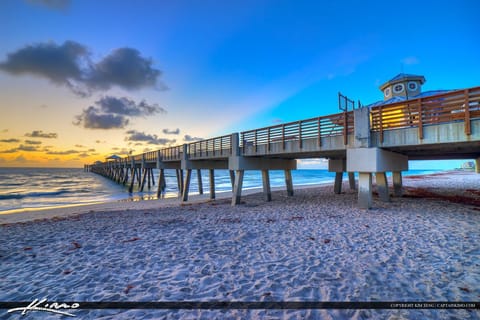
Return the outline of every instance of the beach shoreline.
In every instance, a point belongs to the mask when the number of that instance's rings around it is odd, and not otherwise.
[[[100,201],[89,203],[72,204],[52,207],[28,208],[0,211],[0,225],[5,224],[25,222],[40,220],[44,219],[61,218],[92,212],[113,211],[125,209],[126,210],[140,210],[160,208],[183,205],[208,202],[227,199],[231,199],[232,195],[232,191],[218,191],[215,193],[216,199],[210,200],[208,191],[201,195],[197,193],[190,194],[188,202],[182,202],[179,196],[171,196],[166,198],[154,199],[135,197],[127,199]],[[312,188],[324,187],[333,183],[328,181],[315,184],[297,185],[293,188],[297,190]],[[242,191],[242,196],[246,196],[263,192],[261,187],[255,187],[246,189]],[[271,187],[272,192],[286,190],[282,187]]]
[[[255,192],[244,197],[240,205],[232,207],[228,197],[214,201],[194,201],[183,204],[176,202],[148,208],[121,202],[119,207],[98,209],[61,217],[1,225],[0,270],[0,301],[26,301],[46,297],[51,301],[117,301],[145,302],[152,301],[414,301],[422,302],[441,301],[459,302],[476,301],[480,298],[480,202],[479,178],[471,171],[404,179],[405,196],[383,203],[374,195],[372,210],[357,209],[357,194],[344,181],[342,194],[333,194],[333,185],[310,188],[296,188],[294,197],[288,197],[285,190],[273,191],[271,202],[265,202],[262,193]],[[188,319],[263,318],[307,319],[330,318],[366,319],[405,318],[480,318],[480,311],[471,309],[437,310],[204,310],[72,310],[81,318],[111,317],[117,319],[146,318]],[[455,194],[467,196],[476,201],[469,203],[453,202]],[[425,188],[430,191],[427,195],[414,193]]]
[[[45,219],[62,218],[90,212],[111,211],[124,209],[129,210],[139,210],[159,208],[183,204],[178,196],[171,196],[159,199],[155,198],[142,198],[142,196],[136,196],[127,199],[100,201],[93,201],[89,203],[70,204],[50,207],[41,207],[23,208],[0,211],[0,225],[21,222],[26,222]],[[450,175],[467,171],[456,170],[454,171],[438,171],[440,172],[421,175],[406,175],[403,179],[423,179],[429,177]],[[189,195],[189,199],[188,204],[199,203],[214,201],[209,199],[209,193],[207,192],[202,195],[196,193]],[[294,185],[294,189],[298,190],[323,187],[327,187],[333,185],[333,181],[325,181],[320,183],[300,185]],[[216,200],[227,199],[232,197],[232,191],[216,191]],[[247,196],[253,194],[262,192],[261,186],[242,190],[242,196]],[[285,190],[285,187],[271,187],[272,192]],[[350,187],[342,186],[343,190]]]

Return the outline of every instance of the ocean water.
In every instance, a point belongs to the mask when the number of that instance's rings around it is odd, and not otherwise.
[[[0,213],[8,213],[14,210],[31,209],[83,204],[130,199],[156,199],[157,185],[151,185],[150,190],[146,185],[143,192],[139,192],[138,187],[134,188],[133,194],[128,192],[128,187],[116,183],[97,174],[86,172],[81,169],[47,168],[0,168]],[[333,183],[335,174],[324,170],[293,170],[292,177],[294,185],[311,185],[325,183]],[[228,170],[215,170],[215,192],[231,191],[230,175]],[[262,184],[261,171],[245,171],[243,189],[261,188]],[[166,178],[166,190],[165,197],[178,197],[178,191],[175,170],[165,170]],[[272,170],[270,174],[271,187],[285,187],[284,172]],[[190,194],[198,194],[198,179],[196,170],[193,170],[190,188]],[[201,170],[204,194],[209,192],[209,179],[208,170]],[[426,174],[435,172],[439,170],[411,170],[404,174]],[[158,170],[154,170],[155,182],[158,182]]]

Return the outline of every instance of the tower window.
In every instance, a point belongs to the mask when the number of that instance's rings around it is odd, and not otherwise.
[[[417,83],[412,81],[413,82],[409,82],[408,85],[409,92],[410,91],[414,91],[418,89],[418,87]]]
[[[393,92],[397,94],[403,92],[404,90],[404,84],[398,84],[393,87]]]
[[[391,93],[391,89],[390,88],[386,88],[384,91],[385,98],[386,97],[390,97]]]

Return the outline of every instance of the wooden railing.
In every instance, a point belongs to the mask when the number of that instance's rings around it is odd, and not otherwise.
[[[143,159],[143,154],[138,154],[133,156],[132,156],[134,161],[137,163],[141,162]]]
[[[189,159],[208,158],[223,157],[227,157],[232,155],[232,135],[224,135],[226,136],[217,137],[188,144],[187,151]]]
[[[468,89],[455,91],[418,99],[413,99],[401,102],[371,108],[371,130],[375,132],[379,132],[380,142],[383,142],[383,133],[387,130],[407,128],[414,127],[418,128],[418,135],[420,139],[424,139],[423,130],[425,126],[458,121],[465,121],[465,135],[471,135],[470,120],[476,118],[480,118],[480,86]]]
[[[318,142],[318,146],[321,147],[321,138],[327,137],[340,136],[344,136],[344,144],[346,145],[348,141],[348,134],[353,133],[354,127],[353,111],[335,114],[287,123],[243,132],[241,132],[241,146],[253,146],[256,153],[259,145],[267,145],[267,150],[270,151],[271,144],[281,142],[283,151],[287,141],[296,141],[300,150],[303,146],[303,139],[316,138]]]
[[[116,163],[123,162],[130,163],[130,159],[134,159],[135,163],[140,163],[144,160],[148,162],[153,162],[157,161],[158,153],[160,153],[160,161],[181,161],[181,155],[183,146],[173,146],[175,147],[170,147],[154,151],[151,151],[131,156],[127,156],[123,158],[116,160],[111,163]]]
[[[183,146],[172,146],[174,147],[165,148],[160,150],[161,160],[162,161],[180,161],[182,156],[183,150]]]

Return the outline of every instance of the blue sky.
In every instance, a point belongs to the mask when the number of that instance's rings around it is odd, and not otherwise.
[[[466,88],[480,85],[480,61],[480,3],[476,1],[267,1],[131,1],[5,0],[0,2],[0,104],[2,114],[0,121],[0,141],[0,151],[0,165],[20,165],[77,166],[112,153],[141,152],[184,143],[196,138],[204,138],[337,112],[337,91],[367,105],[383,98],[378,86],[401,72],[424,75],[427,80],[423,90]],[[58,134],[56,138],[39,137],[41,144],[26,146],[24,139],[35,131]],[[137,75],[126,83],[125,76],[117,72],[115,61],[133,66],[130,74]],[[41,53],[53,53],[57,60],[40,62],[32,60]],[[115,113],[107,101],[121,103],[123,113]],[[136,67],[150,78],[137,74]]]

